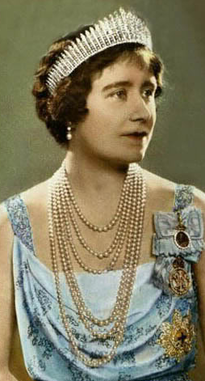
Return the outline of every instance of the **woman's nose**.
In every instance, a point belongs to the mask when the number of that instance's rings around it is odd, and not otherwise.
[[[133,121],[137,121],[143,123],[147,122],[151,117],[152,116],[151,111],[146,101],[142,96],[138,94],[137,96],[133,97],[133,104],[132,111],[130,115],[130,120]]]

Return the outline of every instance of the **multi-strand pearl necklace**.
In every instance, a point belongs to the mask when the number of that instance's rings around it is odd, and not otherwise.
[[[49,234],[52,263],[60,314],[69,341],[76,356],[89,367],[98,367],[112,360],[119,345],[123,340],[125,325],[135,279],[140,252],[143,229],[144,213],[146,198],[146,187],[142,171],[137,165],[131,165],[126,176],[117,210],[115,215],[109,223],[103,227],[99,227],[89,222],[83,214],[78,206],[70,186],[64,163],[61,167],[50,180],[49,191],[48,217],[49,219]],[[125,252],[122,273],[116,300],[109,317],[105,319],[99,319],[95,317],[85,303],[74,272],[73,265],[72,255],[80,266],[84,270],[90,273],[99,274],[113,270],[122,252],[125,247]],[[73,334],[68,322],[62,297],[59,275],[59,269],[57,253],[59,253],[61,264],[80,320],[95,339],[105,340],[109,339],[113,341],[113,345],[110,352],[97,359],[93,359],[84,354],[79,348],[76,338]],[[100,233],[109,231],[118,223],[117,231],[114,240],[107,250],[103,252],[98,252],[90,248],[83,236],[77,223],[76,217],[78,217],[84,225],[96,232]],[[113,255],[108,265],[105,266],[103,270],[93,269],[83,262],[80,255],[77,250],[73,239],[72,230],[81,245],[89,254],[93,255],[101,261],[106,260],[109,256]]]

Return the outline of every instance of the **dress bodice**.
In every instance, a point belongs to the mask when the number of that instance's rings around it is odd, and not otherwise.
[[[19,195],[8,199],[5,203],[14,233],[13,258],[13,266],[15,293],[15,307],[25,366],[31,378],[37,381],[146,381],[185,381],[189,380],[187,373],[189,369],[193,367],[196,352],[195,343],[195,325],[198,321],[196,288],[192,278],[191,263],[198,261],[200,253],[204,247],[203,236],[203,228],[201,212],[192,205],[192,188],[182,187],[176,187],[175,209],[167,213],[158,212],[155,216],[155,234],[153,240],[153,252],[156,256],[156,261],[144,264],[138,267],[123,341],[118,348],[115,356],[111,362],[98,368],[90,368],[81,363],[72,353],[59,313],[53,273],[36,257],[32,235],[32,231],[26,206]],[[121,275],[121,269],[98,275],[86,273],[76,274],[78,283],[86,303],[96,317],[102,319],[109,316],[115,301]],[[94,340],[79,319],[76,309],[63,273],[60,276],[63,300],[70,326],[81,350],[93,358],[108,352],[112,345],[111,341]],[[176,241],[177,213],[180,209],[187,236],[190,241],[188,247],[180,248]],[[184,282],[180,283],[177,277],[184,276]]]

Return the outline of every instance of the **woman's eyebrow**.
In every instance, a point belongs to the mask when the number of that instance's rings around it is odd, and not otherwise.
[[[116,82],[115,82],[105,86],[102,90],[102,92],[104,92],[113,88],[116,88],[122,86],[129,87],[133,86],[132,85],[130,81],[118,81]]]
[[[142,88],[146,87],[150,87],[155,88],[157,87],[157,83],[155,81],[147,80],[143,82],[142,87]]]

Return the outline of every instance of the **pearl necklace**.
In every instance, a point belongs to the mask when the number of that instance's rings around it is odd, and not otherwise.
[[[83,248],[91,254],[102,260],[102,259],[107,258],[111,255],[116,248],[118,244],[123,243],[125,238],[124,231],[126,231],[127,221],[126,219],[127,215],[126,211],[127,207],[127,202],[128,198],[127,191],[129,184],[127,184],[127,179],[125,180],[123,188],[125,188],[123,192],[124,197],[124,204],[120,209],[122,214],[115,236],[110,246],[103,252],[98,252],[90,247],[85,240],[82,235],[79,227],[75,219],[70,200],[69,194],[66,190],[67,190],[67,182],[65,177],[64,181],[65,189],[65,195],[67,207],[67,214],[69,215],[71,224],[73,227],[77,238]],[[73,249],[73,253],[79,264],[79,258],[74,248]],[[112,229],[115,225],[113,223],[112,228],[107,229],[107,231]],[[99,232],[98,228],[92,230],[96,231],[94,232]],[[69,235],[69,236],[72,241],[72,236]],[[87,223],[84,224],[87,226]],[[105,232],[105,230],[102,231]],[[96,225],[91,225],[94,226]],[[101,228],[104,229],[106,228]]]
[[[100,227],[94,224],[93,224],[89,221],[87,219],[81,211],[78,205],[73,192],[72,189],[71,185],[67,176],[67,180],[65,183],[70,202],[70,207],[72,205],[81,221],[90,229],[96,232],[102,233],[112,229],[116,224],[118,221],[121,214],[124,202],[124,199],[126,187],[126,181],[124,182],[118,206],[115,214],[112,219],[107,225]],[[62,165],[63,168],[66,173],[66,169],[65,160]]]
[[[90,367],[98,367],[112,360],[116,352],[117,348],[123,339],[126,320],[129,308],[140,253],[141,245],[146,197],[146,187],[142,172],[141,170],[136,171],[136,165],[131,165],[127,175],[125,188],[123,192],[126,209],[125,210],[122,202],[119,226],[122,218],[123,222],[122,229],[123,240],[118,239],[116,252],[109,266],[102,270],[92,269],[83,263],[77,251],[73,242],[68,215],[68,193],[66,185],[67,179],[63,166],[54,175],[50,181],[49,190],[48,218],[49,220],[49,234],[52,264],[55,281],[57,297],[61,317],[68,339],[75,354],[84,364]],[[107,319],[97,319],[85,304],[74,273],[70,250],[77,261],[85,271],[97,273],[101,273],[113,269],[121,252],[125,244],[125,253],[122,274],[116,299],[114,306],[110,315]],[[79,318],[94,338],[102,340],[110,339],[114,342],[110,352],[97,359],[93,359],[84,354],[79,348],[76,340],[72,332],[67,319],[61,292],[59,273],[59,267],[56,254],[58,250],[62,266],[73,300],[78,312]],[[93,326],[101,327],[101,329],[96,330]],[[104,326],[110,326],[105,332]]]

